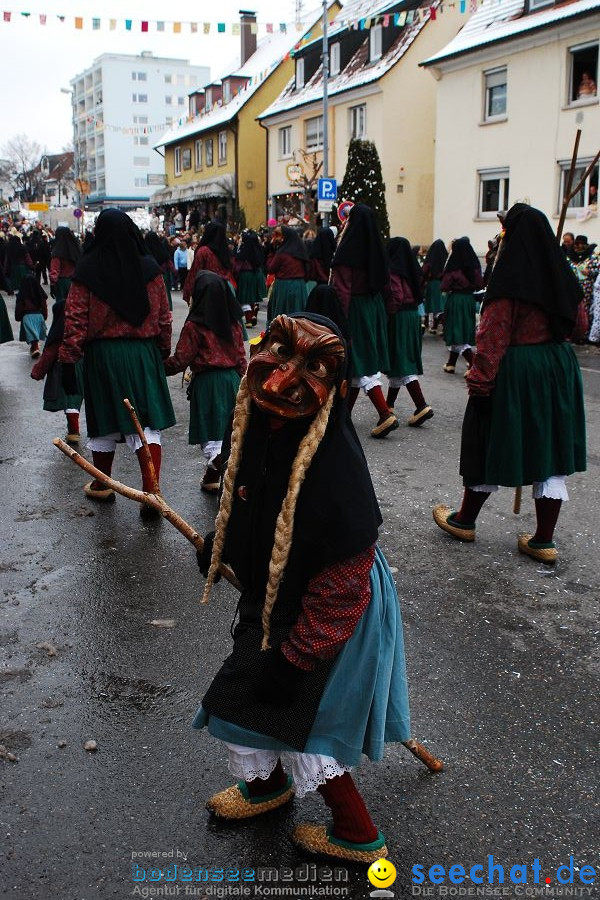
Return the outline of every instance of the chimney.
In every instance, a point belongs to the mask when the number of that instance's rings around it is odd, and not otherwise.
[[[251,11],[247,11],[239,10],[241,26],[241,58],[240,67],[242,67],[253,54],[256,50],[257,44],[257,40],[256,33],[252,33],[251,25],[256,25],[256,13]]]

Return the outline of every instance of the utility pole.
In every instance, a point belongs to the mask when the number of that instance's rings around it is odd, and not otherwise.
[[[323,168],[322,177],[327,178],[329,174],[328,171],[328,105],[328,87],[329,65],[328,40],[327,0],[323,0],[323,9],[322,30],[323,38],[322,61],[323,83]],[[329,213],[324,213],[323,221],[325,227],[329,227]]]

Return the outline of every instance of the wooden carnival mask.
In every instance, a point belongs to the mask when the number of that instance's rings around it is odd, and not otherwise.
[[[296,318],[280,315],[271,322],[269,331],[260,347],[250,359],[247,372],[247,383],[253,400],[260,409],[267,413],[284,418],[293,419],[315,415],[325,403],[332,388],[338,381],[345,358],[345,348],[341,339],[325,326],[305,318]]]

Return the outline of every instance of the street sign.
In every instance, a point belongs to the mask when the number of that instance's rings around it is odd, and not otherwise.
[[[44,202],[26,202],[25,207],[30,211],[48,211],[49,207],[49,204]]]
[[[147,185],[159,185],[163,186],[167,184],[166,174],[155,174],[149,173],[147,176]]]
[[[317,197],[318,201],[336,201],[337,197],[337,183],[336,179],[330,178],[320,178],[318,181],[318,193]]]
[[[318,213],[325,212],[331,212],[333,208],[335,201],[331,200],[318,200]]]
[[[291,184],[297,184],[302,178],[304,174],[304,170],[301,164],[292,164],[287,165],[286,169],[286,173],[288,180]]]
[[[74,217],[78,219],[82,217],[83,215],[83,211],[79,208],[74,208],[73,213]]]

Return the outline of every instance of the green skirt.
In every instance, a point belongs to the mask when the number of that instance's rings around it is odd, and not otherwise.
[[[423,375],[421,352],[422,346],[422,333],[419,309],[407,309],[398,312],[390,317],[388,332],[390,363],[389,376],[399,378],[411,375]]]
[[[240,382],[240,376],[234,368],[222,369],[215,368],[204,372],[194,374],[190,387],[190,410],[189,445],[203,444],[209,441],[222,441],[233,411]]]
[[[14,340],[14,337],[11,323],[5,302],[2,296],[0,294],[0,344]]]
[[[432,313],[437,315],[444,311],[445,305],[446,295],[441,292],[440,287],[441,279],[432,279],[426,284],[425,299],[425,310],[426,314]]]
[[[364,295],[353,295],[350,302],[348,318],[352,340],[352,376],[356,378],[377,374],[379,371],[386,372],[390,371],[390,363],[388,347],[387,324],[387,317],[383,299],[380,293]]]
[[[26,265],[23,263],[15,265],[12,269],[9,279],[11,290],[16,293],[20,289],[22,280],[26,275],[33,274],[32,270]]]
[[[260,303],[267,295],[266,281],[264,273],[261,269],[254,271],[241,271],[238,279],[237,300],[242,307],[247,306],[251,306],[256,303]]]
[[[176,420],[158,347],[154,339],[134,339],[114,338],[94,341],[86,345],[84,360],[84,394],[86,409],[87,428],[89,437],[98,437],[113,433],[132,434],[135,430],[130,417],[123,403],[123,398],[129,398],[143,427],[162,430],[174,425]]]
[[[75,372],[78,390],[76,394],[65,394],[62,384],[62,378],[61,363],[55,362],[50,368],[46,376],[43,395],[43,410],[52,412],[63,411],[67,409],[75,409],[80,410],[83,401],[84,387],[84,370],[83,359],[75,364]]]
[[[501,363],[492,397],[491,414],[482,416],[470,399],[465,414],[462,433],[460,470],[465,486],[484,484],[511,486],[527,485],[547,480],[551,476],[564,476],[586,469],[586,441],[582,378],[576,356],[570,343],[552,343],[510,346]]]
[[[63,276],[58,278],[58,279],[54,287],[54,294],[55,302],[66,300],[71,283],[71,278]]]
[[[306,285],[304,279],[297,278],[295,279],[276,279],[272,287],[269,300],[267,312],[267,321],[269,322],[278,315],[303,312],[306,308],[307,298]]]
[[[447,297],[445,309],[444,330],[444,337],[446,346],[457,346],[465,344],[475,345],[476,320],[475,315],[476,308],[473,294],[455,293],[449,293]]]

